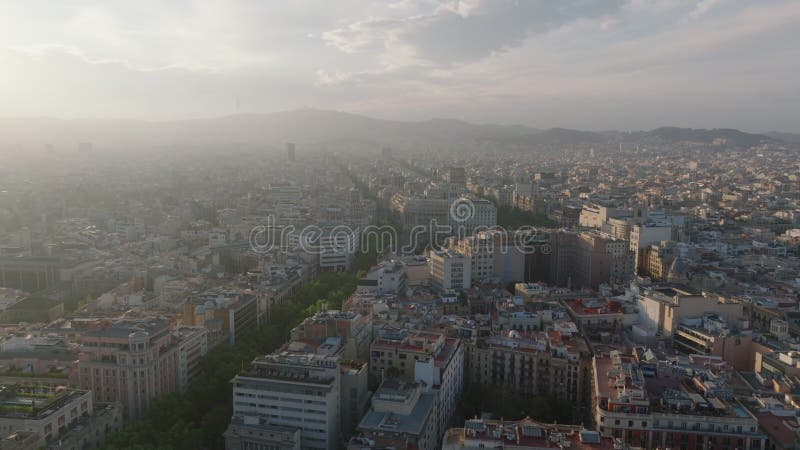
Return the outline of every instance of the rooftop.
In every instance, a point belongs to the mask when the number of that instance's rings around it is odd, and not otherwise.
[[[87,391],[71,389],[61,386],[55,388],[18,384],[16,385],[0,385],[0,417],[26,419],[40,419],[48,416],[70,402],[85,395]]]
[[[595,431],[572,425],[543,424],[528,418],[515,421],[503,421],[476,419],[467,420],[462,428],[456,428],[448,430],[445,435],[443,445],[448,448],[455,448],[459,445],[470,448],[516,448],[521,449],[532,448],[550,448],[601,449],[622,449],[622,446],[609,437],[604,437]]]
[[[409,414],[402,414],[388,410],[378,411],[373,407],[364,415],[358,427],[361,432],[382,432],[405,433],[416,435],[420,435],[428,418],[432,412],[436,398],[436,392],[423,390],[416,400]],[[423,389],[421,385],[400,382],[392,379],[383,382],[374,395],[373,401],[378,400],[382,402],[395,402],[402,403],[407,402],[417,389]]]

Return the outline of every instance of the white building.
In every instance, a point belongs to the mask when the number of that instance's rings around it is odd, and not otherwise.
[[[175,331],[176,337],[179,343],[178,360],[178,388],[180,392],[186,392],[190,382],[201,370],[201,365],[202,357],[206,354],[208,350],[207,329],[202,326],[181,326]]]
[[[280,427],[287,430],[299,429],[300,448],[333,450],[339,448],[340,432],[340,372],[336,357],[313,354],[285,352],[256,358],[252,364],[250,372],[236,376],[233,381],[233,424],[240,428],[246,423],[257,429],[261,427]],[[260,442],[256,436],[243,441],[245,434],[239,432],[235,434],[226,432],[226,448],[230,450],[244,448],[259,448]]]
[[[454,232],[463,230],[462,235],[471,235],[477,230],[484,229],[488,229],[497,225],[497,208],[491,201],[483,199],[477,199],[473,200],[465,197],[461,197],[455,201],[455,208],[451,204],[450,223],[454,230]],[[462,211],[463,215],[457,209],[459,204],[469,205]]]
[[[471,262],[471,278],[475,281],[494,279],[506,284],[512,281],[520,281],[524,279],[525,257],[523,250],[514,244],[514,238],[507,237],[504,232],[494,231],[483,231],[468,237],[454,241],[451,248],[459,253],[469,257]]]
[[[431,282],[433,286],[442,291],[457,291],[468,289],[471,285],[471,263],[470,258],[460,253],[449,250],[441,251],[430,251]]]
[[[322,270],[333,271],[345,271],[349,270],[353,262],[356,252],[359,248],[359,230],[342,222],[331,221],[321,223],[315,226],[304,229],[300,237],[300,246],[307,252],[319,255],[319,265]]]
[[[438,391],[438,420],[437,428],[441,434],[447,427],[453,418],[458,400],[463,390],[464,376],[464,348],[459,339],[447,338],[443,348],[436,354],[431,354],[427,358],[415,360],[415,382],[422,382]]]
[[[380,295],[385,294],[395,294],[400,293],[405,289],[407,278],[403,262],[393,260],[381,263],[378,267],[366,274],[364,278],[359,280],[358,287],[359,291],[366,292],[372,292]]]

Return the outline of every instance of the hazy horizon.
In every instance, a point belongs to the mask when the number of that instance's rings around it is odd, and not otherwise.
[[[6,2],[0,15],[0,99],[0,116],[144,120],[161,121],[219,117],[240,113],[270,113],[307,108],[341,111],[380,119],[410,121],[447,117],[473,123],[518,124],[542,129],[557,127],[586,130],[647,130],[662,126],[800,132],[800,88],[795,80],[800,64],[795,43],[800,39],[800,2],[772,0],[757,3],[732,0],[636,0],[547,2],[398,0],[390,2],[346,1],[333,3],[295,2],[280,5],[249,2],[186,1],[172,4],[141,2]]]
[[[556,125],[547,127],[538,126],[534,123],[477,121],[455,117],[435,116],[404,119],[400,119],[376,115],[325,108],[305,107],[291,109],[259,112],[255,111],[245,111],[194,117],[174,118],[101,117],[82,116],[68,117],[63,117],[43,115],[35,116],[22,116],[0,115],[0,120],[46,120],[70,122],[136,122],[158,124],[185,122],[211,121],[236,117],[257,116],[267,116],[296,113],[307,111],[350,115],[372,120],[412,124],[418,124],[434,121],[455,121],[477,126],[525,127],[534,130],[562,129],[587,131],[600,133],[605,132],[643,132],[666,127],[694,129],[732,129],[754,134],[776,132],[792,134],[798,134],[797,130],[789,129],[753,129],[742,127],[719,126],[711,127],[703,127],[671,123],[663,123],[655,126],[644,128],[626,128],[622,127],[610,128],[579,128]]]

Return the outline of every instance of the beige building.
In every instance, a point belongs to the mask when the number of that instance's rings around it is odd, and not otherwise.
[[[504,284],[514,281],[520,281],[524,280],[525,262],[525,255],[522,249],[516,247],[513,242],[509,242],[512,238],[501,232],[484,231],[462,239],[454,239],[451,245],[451,249],[468,257],[471,263],[471,277],[473,281],[497,280]]]
[[[743,317],[743,306],[741,302],[710,293],[693,291],[687,288],[672,286],[649,289],[639,296],[638,301],[640,321],[638,328],[650,336],[670,338],[684,319],[701,316],[707,313],[716,313],[729,324],[739,324]]]
[[[570,287],[574,289],[583,288],[591,288],[595,289],[601,284],[620,284],[628,281],[634,276],[634,253],[628,249],[628,241],[619,239],[609,234],[595,230],[590,231],[572,232],[562,230],[550,235],[550,244],[552,248],[551,258],[551,282],[558,285]]]
[[[673,261],[679,257],[679,250],[675,242],[669,241],[663,241],[656,244],[652,244],[641,250],[642,254],[642,263],[640,266],[639,273],[656,281],[663,281],[668,279]]]
[[[78,378],[79,388],[93,391],[96,401],[106,403],[121,402],[127,418],[141,417],[151,400],[179,390],[180,352],[177,339],[171,334],[169,322],[161,318],[151,320],[124,320],[114,323],[98,324],[97,328],[83,333],[78,338],[79,345]]]

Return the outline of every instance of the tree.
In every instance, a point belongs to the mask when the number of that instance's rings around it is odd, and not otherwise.
[[[276,305],[271,312],[271,324],[259,328],[243,336],[235,345],[219,344],[205,355],[201,364],[202,370],[192,382],[184,395],[171,394],[152,401],[143,418],[133,422],[114,434],[107,440],[105,448],[116,450],[175,450],[224,447],[222,435],[232,414],[232,392],[230,380],[253,360],[258,355],[272,352],[285,342],[292,328],[305,318],[312,306],[323,301],[338,305],[355,291],[357,280],[353,275],[344,273],[326,273],[317,280],[301,288],[296,295],[281,305]]]

